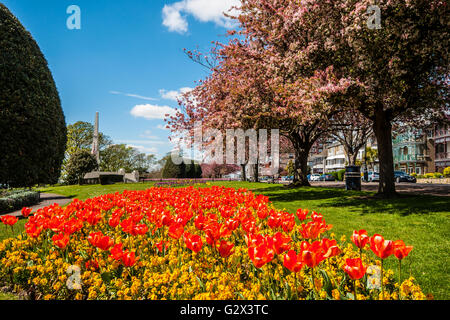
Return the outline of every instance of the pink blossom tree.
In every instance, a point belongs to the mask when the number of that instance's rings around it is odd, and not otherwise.
[[[334,96],[330,103],[342,111],[347,99],[352,99],[352,109],[357,110],[373,123],[373,130],[378,141],[380,164],[380,178],[379,193],[387,197],[395,195],[392,146],[392,124],[403,119],[423,119],[424,114],[441,114],[448,109],[449,67],[448,58],[449,37],[448,2],[440,0],[380,0],[375,8],[372,0],[312,0],[300,1],[278,0],[242,0],[241,14],[238,18],[245,33],[273,52],[280,59],[266,60],[276,70],[287,69],[288,77],[297,88],[296,79],[301,82],[306,77],[328,70],[331,80],[347,83],[347,90],[341,92],[341,97]],[[333,82],[318,91],[327,94],[334,88]],[[379,19],[380,26],[373,28],[374,19]],[[322,104],[325,114],[330,104]],[[376,17],[377,12],[374,8],[382,15]]]

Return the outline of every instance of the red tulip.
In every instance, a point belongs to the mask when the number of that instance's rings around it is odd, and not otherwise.
[[[306,224],[302,224],[301,227],[300,232],[303,238],[308,239],[316,239],[319,235],[328,230],[331,229],[331,225],[326,225],[325,221],[313,221]]]
[[[92,245],[101,249],[105,251],[109,249],[110,247],[114,245],[114,240],[108,236],[104,236],[101,232],[95,232],[97,233],[92,233],[88,236],[88,240]]]
[[[116,228],[120,223],[121,220],[120,216],[116,215],[114,215],[109,219],[108,223],[112,228]]]
[[[240,221],[237,219],[228,219],[225,223],[226,227],[231,231],[235,231],[239,226],[240,225]]]
[[[38,238],[40,234],[43,229],[44,228],[40,226],[36,226],[38,225],[34,223],[26,223],[25,226],[26,233],[32,238]]]
[[[125,251],[122,256],[122,260],[123,264],[127,267],[131,267],[136,263],[138,259],[135,255],[135,252],[133,252]]]
[[[180,239],[184,232],[184,228],[183,225],[177,223],[173,223],[169,228],[168,232],[170,237],[176,240]]]
[[[373,252],[381,259],[385,259],[394,253],[394,246],[392,241],[388,240],[384,240],[384,239],[381,235],[377,234],[376,234],[370,238],[370,247]]]
[[[111,250],[111,255],[109,256],[115,260],[120,261],[122,259],[123,253],[123,244],[116,244]]]
[[[296,213],[297,217],[300,221],[303,221],[307,219],[307,216],[309,212],[309,210],[298,209]]]
[[[286,251],[290,249],[290,243],[292,239],[288,236],[285,236],[281,233],[279,232],[275,234],[273,238],[273,241],[275,252],[279,255]]]
[[[157,248],[159,252],[163,252],[163,251],[168,249],[168,241],[162,241],[155,244],[155,245]]]
[[[248,251],[249,256],[256,268],[260,268],[266,264],[273,260],[274,256],[273,242],[273,238],[268,236],[266,237],[259,235],[253,242],[253,243],[249,241],[251,245],[249,246]]]
[[[54,235],[52,238],[53,243],[58,247],[61,249],[64,249],[67,245],[69,241],[69,235],[62,233],[61,233]]]
[[[97,260],[90,260],[85,263],[85,268],[88,270],[95,271],[99,269],[99,265]]]
[[[145,224],[142,224],[135,226],[133,232],[136,235],[145,235],[148,231],[148,226]]]
[[[274,214],[270,215],[267,222],[269,227],[273,229],[276,229],[280,227],[282,222],[281,218],[279,214]]]
[[[326,258],[332,257],[337,255],[340,254],[341,251],[337,245],[337,241],[336,240],[332,240],[325,238],[322,241],[322,248],[323,248],[325,253],[324,256]]]
[[[295,225],[295,218],[293,214],[287,214],[283,216],[281,225],[284,232],[289,233],[294,229]]]
[[[394,241],[394,254],[398,260],[401,260],[408,256],[410,252],[413,248],[413,246],[406,246],[403,240],[396,240],[398,241]]]
[[[201,237],[198,235],[193,235],[187,232],[185,232],[184,235],[184,240],[186,245],[188,249],[197,253],[200,251],[201,251],[203,244]]]
[[[222,256],[220,257],[226,258],[230,256],[233,252],[234,244],[230,242],[223,240],[222,240],[218,248],[219,254]]]
[[[68,221],[62,225],[62,229],[66,234],[70,235],[75,233],[83,228],[83,221],[79,220],[74,218]]]
[[[355,230],[351,238],[352,241],[358,248],[363,249],[369,241],[369,237],[367,231],[365,230],[361,230],[357,231]]]
[[[365,275],[367,268],[362,264],[362,260],[359,258],[355,258],[357,259],[346,259],[346,264],[343,268],[345,272],[349,275],[352,280],[357,280],[361,279]]]
[[[322,243],[320,241],[316,241],[311,244],[306,243],[308,242],[303,242],[302,245],[302,249],[301,253],[302,257],[302,261],[311,268],[312,268],[316,267],[319,263],[326,259],[325,254],[325,253],[322,247]]]
[[[10,216],[11,215],[8,215],[0,217],[0,219],[4,225],[11,226],[12,226],[17,223],[18,219],[18,217]]]
[[[293,272],[300,272],[304,265],[301,260],[301,256],[296,254],[295,250],[290,250],[284,257],[284,261],[283,265],[288,269]]]
[[[100,222],[101,219],[102,221],[103,216],[101,212],[100,211],[98,212],[92,212],[86,217],[86,221],[91,225],[94,226]]]
[[[123,220],[120,224],[124,232],[129,234],[134,235],[136,223],[130,218],[127,219]]]
[[[32,210],[33,209],[25,207],[23,208],[22,208],[21,212],[22,216],[26,218],[31,214]]]

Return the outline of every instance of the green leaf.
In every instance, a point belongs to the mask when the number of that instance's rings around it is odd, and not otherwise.
[[[328,297],[332,297],[332,293],[333,287],[330,279],[328,274],[325,270],[319,269],[319,270],[322,275],[324,281],[323,286],[324,289],[327,293]]]
[[[89,258],[89,257],[85,251],[81,249],[78,251],[81,256],[84,260],[88,260]]]
[[[201,279],[197,276],[196,277],[196,278],[199,284],[203,291],[206,291],[204,284]]]
[[[110,272],[105,272],[101,274],[101,277],[104,283],[109,284],[113,278],[113,274]]]

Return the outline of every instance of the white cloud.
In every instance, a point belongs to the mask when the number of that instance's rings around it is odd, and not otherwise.
[[[157,128],[161,130],[171,130],[167,128],[167,125],[157,125]]]
[[[154,147],[149,147],[138,145],[127,144],[128,147],[131,147],[137,149],[139,152],[147,154],[154,154],[158,153],[158,149]]]
[[[162,89],[159,91],[162,98],[167,100],[178,101],[182,94],[184,94],[193,90],[192,88],[188,87],[183,87],[185,88],[180,88],[178,91],[174,90],[167,91],[167,90]]]
[[[116,95],[124,95],[130,97],[146,100],[153,101],[159,100],[158,99],[150,97],[148,97],[140,95],[129,93],[124,93],[117,91],[111,91],[108,93]]]
[[[131,114],[136,117],[139,117],[147,119],[165,119],[166,115],[173,116],[176,114],[176,110],[168,106],[162,106],[147,104],[144,105],[137,105],[131,110]]]
[[[166,145],[170,142],[168,141],[161,141],[155,140],[157,141],[143,140],[118,140],[117,142],[124,144],[131,145],[131,144],[136,145],[136,144],[143,145],[148,145],[152,146],[161,145]]]
[[[172,32],[184,33],[188,31],[188,23],[185,17],[182,17],[181,14],[182,8],[183,10],[184,1],[178,2],[171,5],[165,5],[163,9],[163,25],[165,26]]]
[[[157,140],[160,139],[156,136],[152,135],[152,132],[150,130],[146,130],[143,134],[140,135],[141,138],[143,138],[151,140]]]
[[[188,30],[188,23],[186,17],[181,14],[192,15],[197,20],[201,22],[214,22],[216,25],[227,28],[232,28],[236,23],[230,19],[225,17],[223,13],[237,14],[235,10],[229,10],[235,6],[239,6],[241,2],[240,0],[183,0],[169,5],[165,5],[163,9],[163,25],[168,27],[169,31],[181,33],[186,33]]]

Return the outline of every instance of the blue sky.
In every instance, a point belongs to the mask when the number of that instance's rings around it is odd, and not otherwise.
[[[160,115],[178,106],[175,100],[177,93],[195,87],[195,82],[207,76],[207,70],[187,58],[182,49],[199,49],[205,53],[210,47],[212,41],[226,41],[225,33],[232,23],[220,14],[238,2],[237,0],[90,0],[0,0],[6,5],[32,35],[45,55],[59,91],[67,124],[79,121],[94,122],[95,112],[100,112],[100,130],[113,139],[115,143],[124,143],[138,148],[143,152],[156,154],[160,157],[172,149],[168,141],[169,131],[162,129],[165,124]],[[81,30],[68,30],[66,22],[71,15],[66,12],[69,5],[77,5],[81,11]]]

